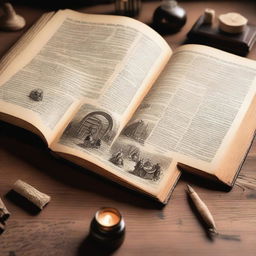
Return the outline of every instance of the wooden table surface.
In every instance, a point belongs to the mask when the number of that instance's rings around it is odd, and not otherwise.
[[[243,188],[237,185],[229,192],[221,191],[205,181],[189,175],[183,175],[176,187],[169,202],[165,207],[161,207],[155,203],[78,167],[63,162],[54,158],[39,138],[19,128],[0,122],[0,195],[12,214],[7,224],[7,229],[0,237],[0,256],[58,256],[107,255],[106,251],[93,247],[86,238],[91,220],[98,208],[105,206],[115,207],[121,211],[125,220],[127,229],[126,238],[123,245],[113,255],[173,255],[177,256],[184,255],[221,255],[241,255],[252,256],[256,255],[256,191],[256,175],[255,171],[256,157],[256,142],[254,142],[241,171],[239,179],[249,179],[252,183],[251,188]],[[187,12],[188,21],[182,31],[176,34],[165,37],[169,44],[174,48],[182,44],[189,29],[206,7],[214,8],[218,14],[233,11],[240,12],[256,25],[256,2],[239,1],[235,2],[214,1],[200,2],[180,2]],[[16,202],[4,197],[17,179],[21,179],[33,185],[40,190],[50,195],[52,199],[42,212],[36,215]],[[212,212],[215,218],[219,232],[226,235],[212,241],[206,235],[204,229],[192,210],[188,202],[185,191],[186,183],[190,183],[205,201]],[[16,5],[16,10],[27,19],[27,27],[23,31],[12,33],[0,32],[0,56],[5,52],[44,11],[35,7],[21,6]],[[146,23],[150,23],[153,10],[158,6],[160,2],[148,2],[143,4],[143,8],[139,19]],[[83,8],[79,10],[90,13],[113,13],[114,7],[110,4]],[[256,60],[255,46],[248,57]]]

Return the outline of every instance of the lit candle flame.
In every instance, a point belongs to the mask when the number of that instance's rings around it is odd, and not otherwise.
[[[120,220],[120,215],[119,217],[116,213],[109,211],[104,211],[99,213],[97,219],[98,221],[102,226],[109,227],[116,225]]]
[[[104,216],[103,215],[102,221],[104,225],[108,226],[112,225],[113,221],[113,219],[111,215],[107,214]]]

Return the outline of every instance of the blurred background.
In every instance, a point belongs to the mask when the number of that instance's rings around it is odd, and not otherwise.
[[[91,6],[99,4],[107,4],[115,2],[115,0],[61,0],[36,0],[38,1],[32,0],[10,0],[9,2],[13,3],[22,4],[26,4],[30,6],[34,6],[43,7],[49,9],[70,8],[76,8],[86,6]],[[218,0],[214,2],[243,2],[245,4],[249,2],[256,2],[255,0],[238,0],[234,1],[222,0]],[[185,0],[180,0],[179,3],[182,2],[212,2],[214,1],[207,0],[205,1]],[[142,2],[161,2],[161,0],[142,0]]]

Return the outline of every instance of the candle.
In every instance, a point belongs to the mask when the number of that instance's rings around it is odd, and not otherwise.
[[[120,213],[117,209],[113,208],[100,208],[96,213],[91,223],[90,228],[90,236],[93,240],[95,242],[101,245],[106,248],[113,249],[115,249],[119,247],[122,243],[124,239],[125,231],[125,224],[123,219]]]
[[[121,218],[120,214],[112,210],[114,209],[110,209],[106,208],[108,209],[103,209],[97,212],[96,215],[96,219],[100,225],[102,225],[104,227],[111,227],[119,223]]]

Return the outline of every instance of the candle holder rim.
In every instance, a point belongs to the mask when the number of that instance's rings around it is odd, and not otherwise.
[[[98,212],[96,212],[94,217],[98,225],[99,225],[103,228],[113,228],[119,225],[122,220],[123,219],[121,214],[116,208],[112,207],[101,207],[101,208],[96,211]],[[119,219],[117,223],[113,225],[109,226],[106,226],[102,225],[98,219],[99,214],[102,212],[107,211],[108,209],[109,211],[114,213],[118,215]]]

